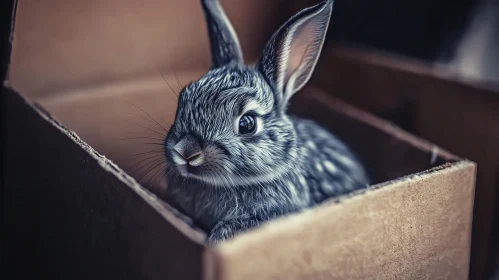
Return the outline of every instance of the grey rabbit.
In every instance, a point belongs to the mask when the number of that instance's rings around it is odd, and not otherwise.
[[[231,238],[241,232],[276,217],[308,208],[328,198],[362,188],[369,184],[367,173],[360,162],[344,143],[314,122],[286,114],[287,103],[310,79],[323,45],[333,6],[332,1],[325,1],[303,10],[288,20],[271,38],[267,44],[259,61],[254,65],[245,65],[237,37],[218,0],[201,0],[207,24],[211,48],[212,66],[204,76],[184,87],[179,97],[175,120],[165,140],[166,174],[168,185],[163,198],[194,220],[197,224],[208,232],[208,243],[214,244]]]

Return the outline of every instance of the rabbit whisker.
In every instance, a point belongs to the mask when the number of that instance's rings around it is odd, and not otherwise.
[[[163,164],[164,164],[164,162],[160,160],[161,161],[155,161],[155,163],[151,164],[142,174],[139,178],[138,180],[139,182],[147,175],[153,170]]]
[[[164,149],[165,148],[157,148],[159,149],[155,149],[140,153],[135,154],[131,155],[135,157],[137,156],[149,154],[155,154],[157,153],[163,155]]]
[[[161,133],[155,130],[150,128],[136,123],[130,122],[125,120],[125,122],[130,123],[128,124],[133,124],[145,129],[148,131],[155,133],[161,136],[166,137],[166,134]]]
[[[165,139],[156,138],[152,137],[148,137],[143,136],[139,137],[131,137],[118,139],[123,141],[126,140],[131,140],[144,139],[155,140],[162,141]],[[164,143],[162,142],[157,142],[160,143]]]
[[[154,119],[151,119],[147,117],[145,117],[141,115],[128,112],[127,114],[142,118],[143,119],[150,122],[151,123],[158,126],[167,133],[168,133],[169,130],[167,129],[162,125]]]
[[[164,161],[160,166],[162,168],[158,168],[158,169],[151,177],[148,183],[150,186],[151,187],[155,187],[155,185],[159,182],[157,182],[159,177],[160,180],[162,176],[161,175],[163,171],[163,169],[165,165]],[[150,182],[152,179],[152,183]]]
[[[160,158],[151,158],[147,160],[147,161],[139,163],[138,167],[135,169],[135,173],[138,173],[144,170],[145,167],[147,169],[149,165],[155,164],[164,160]]]
[[[175,71],[176,70],[172,70],[177,81],[178,87],[179,85],[180,91],[181,91],[183,87],[181,84],[180,80],[177,75]]]
[[[170,89],[175,95],[175,97],[176,95],[178,99],[179,96],[177,92],[175,92],[175,91],[167,81],[162,72],[160,70],[160,73],[163,79]]]
[[[136,115],[138,116],[146,119],[156,124],[167,132],[167,129],[166,129],[158,122],[148,113],[137,105],[136,105],[129,101],[125,101],[127,102],[131,105],[135,107],[147,115],[150,119],[148,119],[140,115]],[[131,112],[130,114],[132,114]]]

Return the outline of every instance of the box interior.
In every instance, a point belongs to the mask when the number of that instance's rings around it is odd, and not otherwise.
[[[42,1],[18,0],[15,14],[14,37],[8,77],[10,85],[32,98],[50,95],[70,89],[131,79],[138,76],[154,75],[162,71],[180,71],[188,69],[208,67],[210,58],[206,24],[199,0],[172,1],[156,0],[135,1],[131,0],[90,0],[86,1],[70,0],[46,0]],[[230,1],[223,0],[222,4],[236,31],[247,61],[254,61],[266,42],[286,17],[286,10],[282,5],[287,1],[247,0]]]
[[[313,82],[320,88],[332,90],[333,95],[364,110],[394,121],[411,133],[428,140],[478,164],[478,169],[475,196],[473,224],[473,236],[471,258],[471,278],[479,279],[495,270],[496,266],[494,259],[498,258],[499,241],[496,237],[499,233],[499,144],[499,83],[492,81],[466,76],[449,67],[425,63],[378,52],[356,48],[334,48],[324,53]]]
[[[365,279],[371,277],[382,279],[394,279],[403,275],[407,278],[418,278],[424,275],[432,279],[443,278],[466,279],[469,259],[468,255],[475,168],[474,162],[464,161],[445,165],[391,182],[382,183],[367,191],[362,189],[353,195],[338,197],[297,215],[277,219],[219,246],[203,247],[203,234],[197,233],[173,216],[175,211],[159,201],[119,168],[97,153],[72,132],[62,127],[42,110],[12,91],[7,90],[2,98],[8,122],[7,176],[8,250],[9,271],[17,271],[16,275],[46,275],[50,278],[105,279],[119,275],[135,279],[161,279],[165,276],[182,279],[320,279]],[[431,151],[425,143],[383,122],[379,122],[346,105],[338,109],[342,114],[368,122],[373,126],[420,149]],[[313,92],[308,95],[328,105],[328,101]],[[28,169],[32,176],[25,176]]]
[[[151,190],[159,190],[167,186],[161,176],[164,167],[162,144],[166,131],[174,118],[176,107],[176,96],[172,89],[178,91],[177,79],[183,83],[203,73],[200,71],[153,77],[123,84],[84,90],[38,100],[53,116],[75,132],[99,152],[113,161]],[[349,144],[365,163],[374,184],[394,180],[400,177],[423,171],[456,159],[447,153],[434,146],[400,136],[401,131],[381,121],[374,119],[367,122],[358,118],[357,113],[349,114],[353,109],[347,105],[310,86],[298,94],[291,102],[290,113],[313,119],[327,128]],[[172,90],[166,83],[171,84]]]
[[[44,1],[18,1],[14,37],[8,80],[10,86],[39,103],[58,120],[76,133],[100,153],[113,161],[153,192],[159,192],[167,186],[162,177],[161,141],[175,114],[177,94],[182,86],[206,72],[209,64],[208,44],[204,22],[198,0],[178,1],[149,0],[140,3],[133,1],[69,1],[48,0]],[[392,126],[367,114],[362,113],[314,88],[312,83],[292,100],[291,112],[316,120],[348,143],[366,164],[374,184],[389,181],[434,167],[458,159],[439,148],[415,138]],[[222,1],[236,29],[248,61],[255,60],[267,39],[284,19],[274,16],[282,6],[283,1],[242,1]],[[269,20],[259,21],[254,18],[264,18]],[[192,17],[180,16],[192,13]]]

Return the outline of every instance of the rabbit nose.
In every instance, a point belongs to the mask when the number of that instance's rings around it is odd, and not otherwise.
[[[193,136],[187,135],[178,142],[173,148],[179,155],[181,155],[184,160],[189,161],[193,161],[197,158],[201,156],[201,146],[199,143]]]

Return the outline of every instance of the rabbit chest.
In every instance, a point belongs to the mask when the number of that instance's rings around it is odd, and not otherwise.
[[[299,174],[295,174],[293,179],[289,173],[286,179],[273,181],[263,185],[243,186],[224,188],[204,185],[194,181],[184,181],[183,184],[175,185],[174,180],[167,191],[167,200],[193,219],[202,227],[206,229],[211,229],[214,225],[220,221],[238,218],[249,218],[256,217],[260,220],[265,220],[306,207],[310,204],[310,197],[305,185],[293,185],[292,181],[298,181]]]

